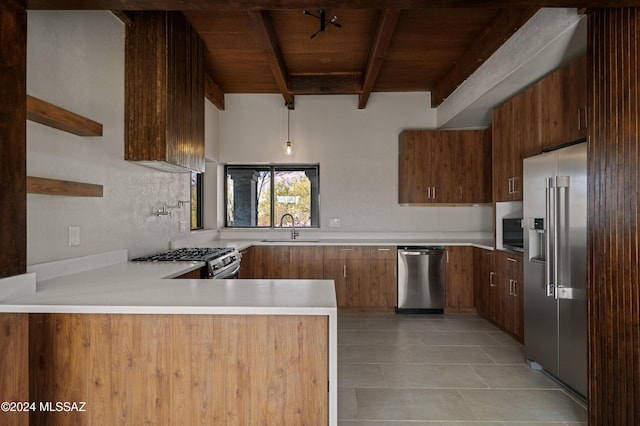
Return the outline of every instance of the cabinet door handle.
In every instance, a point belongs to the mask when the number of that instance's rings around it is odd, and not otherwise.
[[[494,287],[495,285],[494,281],[494,277],[495,273],[494,272],[490,272],[490,282],[489,280],[490,287]]]
[[[431,187],[428,187],[427,192],[427,199],[431,199]]]
[[[581,130],[582,128],[582,107],[578,107],[577,111],[578,117],[578,130]]]
[[[433,187],[433,198],[435,201],[436,197],[436,187]]]
[[[513,296],[513,281],[511,278],[509,281],[509,295],[512,296]]]
[[[519,283],[515,280],[513,280],[513,296],[517,296],[518,295],[517,292],[517,283]]]
[[[347,276],[347,267],[345,263],[343,266],[343,277],[346,278]]]
[[[388,248],[379,248],[376,250],[381,251],[389,251],[392,249]]]
[[[519,180],[519,178],[517,177],[513,177],[513,194],[515,194],[519,192],[519,186],[517,184]]]
[[[511,176],[508,180],[508,194],[512,194],[513,193],[512,188],[512,179]]]
[[[511,262],[518,263],[518,260],[514,258],[508,257],[507,256],[507,260]]]
[[[356,249],[352,248],[342,248],[339,250],[344,251],[353,251]]]

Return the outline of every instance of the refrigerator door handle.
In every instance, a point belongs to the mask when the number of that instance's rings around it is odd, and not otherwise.
[[[554,203],[553,210],[553,229],[554,227],[553,236],[553,281],[554,289],[553,296],[556,300],[558,298],[557,291],[559,276],[559,263],[558,265],[559,257],[559,241],[560,231],[558,228],[559,216],[559,197],[558,195],[559,191],[557,188],[557,176],[555,182],[553,202]]]
[[[561,250],[556,249],[556,269],[555,273],[556,279],[556,290],[555,299],[587,300],[586,290],[576,288],[572,288],[572,282],[564,282],[560,285],[560,267],[568,263],[570,259],[560,259],[560,254]],[[571,184],[569,176],[558,176],[556,179],[556,186],[558,195],[557,218],[561,215],[568,217],[568,203]],[[560,239],[562,236],[566,236],[566,231],[560,226],[556,231],[558,241],[556,247],[560,248],[568,242]],[[561,221],[563,225],[567,225],[567,222],[558,219],[558,225]]]
[[[545,252],[545,278],[544,283],[545,295],[551,297],[555,297],[554,276],[554,266],[555,256],[553,252],[554,248],[551,243],[553,238],[552,236],[555,232],[555,219],[554,215],[555,211],[555,207],[553,201],[555,201],[554,178],[552,177],[545,178],[546,183],[545,196]]]

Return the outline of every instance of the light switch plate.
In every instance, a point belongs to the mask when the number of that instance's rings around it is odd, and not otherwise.
[[[69,246],[76,246],[80,245],[80,227],[78,226],[69,226],[68,230],[69,242]]]
[[[329,220],[329,227],[340,227],[341,225],[341,220],[338,218],[334,218]]]

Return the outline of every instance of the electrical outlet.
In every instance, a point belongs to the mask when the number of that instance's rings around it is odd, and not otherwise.
[[[71,246],[76,246],[80,245],[80,227],[78,226],[69,226],[68,231],[68,244],[71,248]]]
[[[187,228],[186,221],[184,220],[180,220],[179,223],[179,232],[186,232]]]
[[[329,227],[333,227],[338,228],[341,226],[341,220],[338,218],[334,218],[329,220]]]

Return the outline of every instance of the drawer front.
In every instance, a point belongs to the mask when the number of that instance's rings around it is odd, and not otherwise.
[[[377,259],[375,260],[386,259],[397,259],[397,246],[374,246],[370,247],[371,253],[371,259]]]
[[[371,247],[365,246],[325,246],[324,249],[324,255],[325,259],[369,259],[371,255]]]

